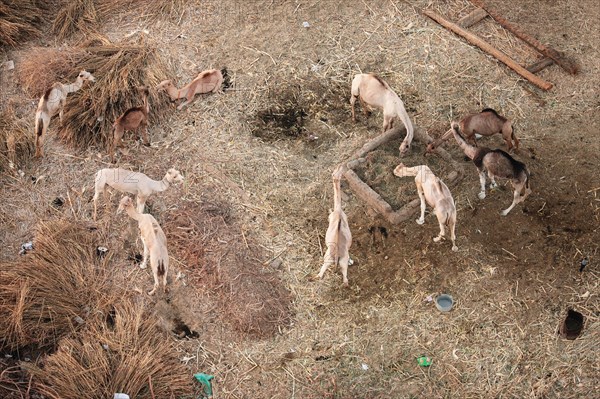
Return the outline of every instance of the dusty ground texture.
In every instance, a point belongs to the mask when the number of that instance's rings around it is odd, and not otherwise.
[[[502,397],[569,398],[594,397],[599,388],[600,291],[598,261],[600,214],[599,141],[600,117],[600,13],[595,0],[523,1],[488,1],[504,15],[541,40],[577,59],[582,72],[573,77],[554,65],[538,74],[556,86],[548,92],[540,91],[497,62],[419,13],[427,6],[455,21],[474,7],[466,0],[417,2],[254,1],[246,5],[231,1],[190,2],[182,15],[157,21],[134,9],[114,17],[98,29],[116,41],[134,30],[146,28],[177,75],[172,77],[181,85],[202,69],[228,67],[234,88],[222,94],[202,96],[181,112],[173,112],[168,125],[151,126],[152,148],[129,142],[130,156],[121,155],[120,164],[158,178],[172,165],[186,175],[186,183],[151,199],[151,210],[173,241],[170,297],[147,300],[169,329],[178,318],[199,336],[174,342],[191,371],[215,375],[215,397],[232,398],[457,398]],[[381,129],[382,117],[379,111],[353,125],[348,102],[351,77],[358,72],[378,72],[402,98],[414,123],[435,137],[447,130],[450,121],[488,106],[513,119],[522,148],[516,156],[531,169],[533,194],[506,217],[498,215],[513,198],[508,184],[478,200],[478,180],[474,166],[465,163],[465,177],[452,190],[458,208],[457,253],[451,252],[449,242],[432,243],[438,227],[434,216],[428,214],[422,227],[411,221],[398,226],[388,225],[345,188],[344,205],[354,237],[349,288],[342,288],[340,271],[332,268],[321,282],[313,279],[321,265],[328,210],[332,205],[331,170]],[[108,161],[104,147],[78,153],[50,138],[44,159],[22,164],[23,176],[8,170],[0,176],[0,237],[4,261],[16,256],[20,244],[29,240],[37,220],[52,218],[90,219],[94,172]],[[151,286],[151,276],[127,258],[142,249],[130,236],[127,219],[114,215],[117,194],[98,222],[109,238],[105,246],[116,251],[114,272],[127,274],[143,290]],[[391,148],[382,147],[359,173],[397,207],[416,195],[412,178],[396,179],[391,172],[398,161]],[[542,58],[489,19],[470,29],[526,65]],[[555,331],[570,306],[586,317],[583,335],[575,341],[562,340]],[[11,72],[2,71],[3,102],[15,97],[25,119],[35,110],[36,98],[23,98]],[[423,158],[423,145],[416,144],[404,164],[428,163],[436,173],[446,170],[441,158]],[[444,292],[453,295],[458,305],[448,314],[440,314],[426,297]],[[245,309],[265,323],[226,317]],[[501,137],[480,139],[485,146],[503,148]],[[415,359],[424,354],[434,360],[429,368],[420,368]],[[238,286],[221,286],[217,278],[228,273]],[[463,157],[453,142],[444,145],[458,161]],[[12,60],[27,51],[27,45],[2,56]],[[56,196],[67,200],[59,211],[50,206]],[[583,274],[578,271],[583,257],[591,259]],[[55,46],[62,44],[49,38],[40,44]]]

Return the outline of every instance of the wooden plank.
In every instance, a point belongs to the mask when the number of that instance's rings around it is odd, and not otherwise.
[[[532,73],[536,73],[544,69],[549,66],[553,65],[554,61],[550,58],[544,58],[526,67],[526,69]]]
[[[461,36],[472,44],[477,46],[484,51],[498,59],[530,82],[543,90],[548,90],[553,87],[552,83],[546,81],[533,74],[524,68],[504,53],[489,44],[477,36],[465,30],[456,24],[445,19],[438,14],[430,10],[424,10],[423,13],[444,27]]]
[[[481,8],[477,8],[467,15],[462,18],[458,20],[457,24],[463,28],[468,28],[474,25],[489,15],[487,12]]]
[[[578,72],[578,68],[576,64],[562,55],[557,51],[543,44],[522,30],[517,26],[508,21],[493,8],[487,5],[481,0],[470,0],[473,4],[486,10],[489,15],[494,19],[503,27],[547,57],[551,58],[561,67],[571,74],[575,74]]]

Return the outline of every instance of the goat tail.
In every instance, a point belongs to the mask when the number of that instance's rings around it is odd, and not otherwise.
[[[166,275],[165,274],[166,270],[165,269],[164,262],[162,259],[158,261],[157,271],[157,275],[160,276]]]
[[[40,114],[36,120],[36,125],[35,129],[36,131],[36,135],[39,137],[43,135],[44,127],[44,123],[43,119]]]
[[[222,84],[221,85],[223,89],[224,90],[230,88],[231,84],[230,75],[229,77],[228,71],[226,67],[223,67],[221,70],[221,74],[223,78]]]

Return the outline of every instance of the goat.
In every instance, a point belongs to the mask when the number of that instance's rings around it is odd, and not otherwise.
[[[497,185],[495,177],[510,179],[514,189],[513,202],[507,209],[501,211],[501,215],[506,216],[512,209],[517,204],[524,201],[528,195],[532,192],[529,185],[530,173],[525,164],[512,158],[509,154],[499,149],[492,150],[485,147],[476,147],[468,144],[464,137],[459,133],[459,127],[457,123],[453,121],[451,130],[459,146],[467,157],[471,159],[479,171],[481,189],[478,196],[481,200],[486,197],[485,189],[486,183],[485,170],[491,180],[490,189],[494,189]]]
[[[66,98],[68,94],[78,91],[82,86],[84,81],[88,81],[95,82],[95,77],[88,72],[82,69],[77,77],[75,82],[68,84],[63,84],[59,82],[54,83],[44,94],[39,101],[35,116],[35,130],[36,134],[35,149],[35,156],[39,158],[43,156],[43,138],[47,131],[51,118],[58,113],[62,125],[64,109],[66,102]]]
[[[322,279],[326,270],[333,264],[339,264],[343,275],[343,283],[346,287],[348,284],[347,272],[348,266],[353,263],[349,256],[349,252],[352,242],[352,235],[348,223],[347,215],[342,211],[341,194],[341,177],[345,169],[345,165],[341,165],[336,168],[332,175],[334,191],[334,209],[328,216],[329,224],[325,237],[327,248],[324,258],[324,262],[317,277]]]
[[[147,97],[149,96],[149,90],[145,87],[138,89],[142,92],[143,102],[143,106],[135,107],[127,109],[122,115],[117,118],[112,127],[112,132],[113,139],[110,147],[111,161],[113,164],[115,161],[115,155],[116,149],[120,144],[125,131],[135,131],[138,136],[141,128],[141,135],[144,145],[150,146],[150,142],[148,134],[148,126],[149,106]]]
[[[140,236],[144,247],[143,261],[140,265],[140,269],[146,269],[149,257],[154,279],[154,286],[152,290],[148,292],[148,295],[153,295],[159,286],[159,277],[162,276],[163,280],[163,289],[166,294],[167,290],[167,277],[169,265],[169,258],[167,248],[167,242],[165,234],[156,220],[152,215],[140,213],[135,209],[132,199],[128,196],[124,196],[121,200],[116,214],[120,214],[124,210],[133,219],[137,221],[140,232]]]
[[[514,132],[514,128],[511,121],[500,115],[494,110],[490,108],[486,108],[477,114],[471,114],[460,120],[459,125],[460,130],[464,135],[467,141],[471,141],[474,146],[477,146],[476,138],[476,134],[483,136],[491,136],[498,133],[501,133],[510,152],[513,148],[518,151],[519,145],[519,141]],[[429,144],[427,148],[428,153],[433,151],[443,142],[452,136],[452,132],[450,130],[437,140]]]
[[[424,224],[425,220],[424,216],[426,207],[426,202],[433,208],[439,223],[440,228],[440,232],[438,236],[433,238],[433,242],[438,242],[445,237],[445,226],[449,228],[453,251],[459,250],[455,243],[455,230],[457,215],[455,204],[451,193],[447,186],[437,177],[433,173],[428,166],[424,165],[408,167],[401,163],[394,169],[393,174],[399,177],[415,176],[415,182],[421,203],[421,212],[420,217],[415,221],[420,225]]]
[[[165,91],[170,97],[171,101],[175,101],[182,98],[186,98],[186,101],[182,102],[177,108],[177,110],[181,110],[186,105],[192,102],[196,94],[202,94],[211,92],[215,93],[220,90],[223,83],[223,73],[226,73],[226,68],[221,71],[214,69],[210,69],[199,73],[197,77],[181,89],[176,88],[170,79],[163,81],[155,88],[159,91]]]
[[[392,128],[395,120],[400,119],[406,128],[407,134],[399,149],[401,156],[406,154],[409,150],[414,134],[414,128],[402,101],[396,93],[390,88],[388,84],[375,74],[356,74],[352,82],[350,103],[352,110],[352,118],[354,122],[356,121],[354,105],[357,97],[358,98],[365,114],[368,115],[367,105],[383,109],[383,132]]]
[[[138,213],[143,213],[146,200],[153,194],[167,190],[171,183],[181,183],[184,179],[180,172],[172,168],[168,170],[163,179],[159,181],[153,180],[143,173],[130,171],[118,168],[106,168],[98,171],[95,178],[94,211],[93,217],[96,221],[97,213],[97,200],[103,191],[105,203],[108,203],[107,189],[107,185],[121,192],[126,192],[136,195],[137,209]]]

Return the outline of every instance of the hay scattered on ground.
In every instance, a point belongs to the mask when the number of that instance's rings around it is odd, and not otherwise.
[[[89,226],[63,221],[39,223],[34,240],[35,250],[13,262],[0,264],[0,304],[0,319],[4,320],[0,327],[0,349],[15,350],[32,345],[41,348],[53,348],[59,339],[76,329],[81,323],[76,321],[86,319],[97,312],[103,312],[118,292],[107,294],[109,256],[103,259],[97,258],[96,249],[102,242],[100,234]]]
[[[85,36],[97,33],[97,27],[112,16],[119,13],[129,11],[138,11],[136,17],[161,18],[166,18],[180,15],[184,10],[187,0],[95,0],[69,0],[64,2],[53,23],[53,32],[60,40],[68,38],[76,33],[80,33]]]
[[[43,17],[47,9],[45,2],[34,0],[22,0],[16,1],[4,0],[0,0],[0,46],[9,46],[16,47],[19,43],[37,36],[41,34],[40,26],[43,21]]]
[[[34,378],[36,390],[50,398],[110,398],[117,392],[127,393],[130,397],[157,398],[182,397],[193,393],[193,379],[188,369],[177,358],[177,354],[164,332],[159,330],[154,319],[147,314],[142,305],[128,298],[116,304],[109,318],[93,323],[73,336],[61,340],[57,352],[47,357],[42,367],[30,367],[29,370]]]
[[[11,167],[21,167],[29,161],[34,151],[34,137],[32,129],[29,129],[27,123],[21,119],[17,118],[11,106],[0,112],[0,171],[4,171]]]
[[[169,239],[169,249],[173,256],[185,263],[185,271],[198,287],[209,293],[217,308],[221,309],[219,316],[222,322],[232,325],[237,331],[255,336],[268,336],[289,323],[291,298],[280,280],[277,270],[270,266],[267,257],[257,245],[253,236],[240,230],[230,204],[220,199],[216,192],[209,192],[197,201],[183,203],[175,210],[169,212],[163,216],[163,227]]]

